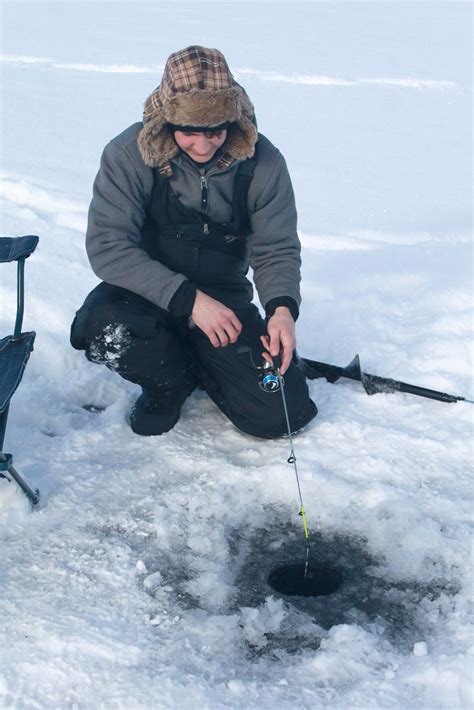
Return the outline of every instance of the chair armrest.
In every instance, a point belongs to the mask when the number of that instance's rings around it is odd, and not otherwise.
[[[0,263],[15,261],[19,259],[28,257],[35,249],[39,241],[39,237],[34,235],[25,235],[27,236],[15,237],[0,237]]]

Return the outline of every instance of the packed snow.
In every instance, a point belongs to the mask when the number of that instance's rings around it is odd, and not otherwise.
[[[11,2],[2,6],[2,235],[39,234],[39,247],[27,262],[25,330],[37,330],[35,349],[11,408],[5,448],[14,455],[16,467],[41,493],[41,508],[34,512],[15,485],[0,479],[1,595],[0,706],[7,708],[468,708],[473,706],[472,543],[472,404],[447,404],[402,394],[367,395],[357,382],[314,380],[309,385],[320,414],[294,441],[310,536],[312,558],[341,569],[343,584],[334,595],[312,599],[284,597],[270,589],[266,578],[275,567],[304,561],[304,536],[288,440],[262,441],[238,433],[201,390],[189,397],[176,428],[160,438],[133,435],[124,419],[139,390],[107,368],[89,363],[68,344],[69,327],[76,311],[96,281],[85,256],[84,235],[93,179],[104,143],[140,117],[144,100],[158,83],[168,54],[191,43],[220,48],[254,102],[260,129],[284,152],[294,182],[303,250],[303,306],[297,328],[300,355],[343,366],[358,352],[365,371],[472,398],[472,312],[470,3],[342,2],[289,3]],[[15,266],[2,265],[0,333],[10,333],[16,307]],[[111,361],[119,333],[111,330]]]

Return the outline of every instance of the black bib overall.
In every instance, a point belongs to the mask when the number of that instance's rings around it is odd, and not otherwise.
[[[76,315],[71,332],[71,344],[78,349],[85,349],[88,360],[104,364],[125,378],[149,390],[167,393],[181,401],[194,389],[199,379],[209,396],[236,427],[254,436],[272,438],[283,435],[287,430],[280,394],[263,392],[258,385],[257,371],[247,352],[242,353],[242,347],[261,351],[260,335],[266,334],[266,325],[252,301],[253,288],[246,277],[248,269],[248,236],[251,228],[246,198],[256,162],[252,159],[241,162],[234,182],[231,220],[227,223],[214,223],[205,213],[185,207],[173,192],[168,180],[156,171],[154,187],[148,206],[140,245],[149,255],[177,273],[182,273],[202,291],[233,309],[243,326],[237,343],[215,348],[199,328],[188,328],[187,323],[179,323],[167,312],[124,288],[102,283],[91,292]],[[298,430],[314,417],[317,411],[309,396],[305,378],[293,362],[285,375],[285,391],[292,431]],[[207,196],[203,190],[203,208]]]
[[[255,158],[241,162],[234,183],[232,201],[232,217],[228,223],[215,223],[204,213],[184,206],[172,190],[168,179],[164,178],[155,169],[155,181],[142,233],[141,246],[150,256],[174,271],[182,274],[207,294],[228,304],[248,303],[252,300],[253,290],[246,276],[249,264],[247,240],[250,230],[250,222],[247,203],[248,192],[255,165]],[[207,185],[202,191],[202,207],[207,207]]]

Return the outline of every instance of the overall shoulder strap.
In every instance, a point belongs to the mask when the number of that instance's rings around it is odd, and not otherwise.
[[[157,168],[153,168],[153,185],[147,200],[146,205],[147,211],[151,205],[155,198],[157,191],[167,187],[169,176],[165,175]]]
[[[240,164],[238,172],[235,179],[233,199],[233,210],[237,223],[237,234],[246,236],[250,231],[250,217],[248,207],[248,193],[251,181],[253,177],[257,160],[256,154],[251,158],[247,159]]]

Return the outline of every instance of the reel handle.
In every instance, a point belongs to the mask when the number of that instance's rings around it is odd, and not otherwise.
[[[279,354],[275,356],[272,356],[272,359],[274,367],[280,370],[282,363],[282,358],[280,354]]]

